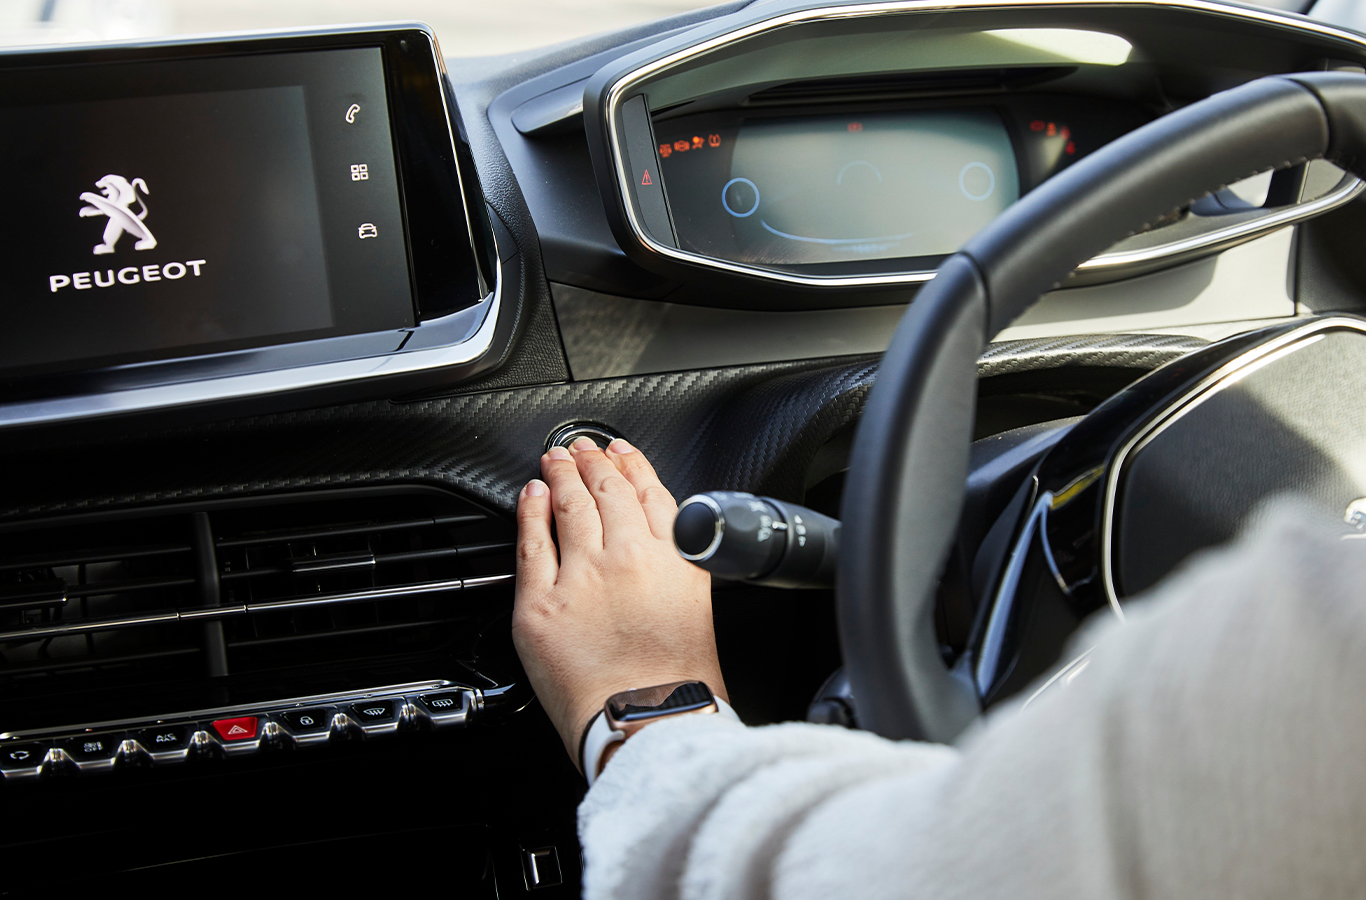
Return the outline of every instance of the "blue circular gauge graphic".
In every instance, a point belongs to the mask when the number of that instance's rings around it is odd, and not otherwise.
[[[996,184],[993,170],[983,162],[970,162],[963,167],[959,175],[959,187],[964,196],[973,201],[981,201],[987,199],[993,194]],[[981,175],[974,174],[978,170],[985,173],[985,184]],[[971,190],[969,186],[969,177],[972,181],[971,187],[977,190]]]
[[[758,208],[760,201],[760,194],[756,184],[747,178],[739,177],[732,179],[726,183],[722,190],[721,199],[723,207],[730,215],[739,218],[744,218],[752,215]],[[728,201],[727,195],[731,187],[737,184],[744,184],[749,186],[754,192],[753,204],[747,211],[741,212],[733,208]]]

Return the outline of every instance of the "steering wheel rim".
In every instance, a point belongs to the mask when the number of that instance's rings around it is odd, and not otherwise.
[[[1322,158],[1366,178],[1366,76],[1339,72],[1262,78],[1173,112],[1110,144],[1041,185],[1016,203],[944,263],[911,305],[894,334],[856,432],[841,511],[842,531],[837,590],[841,645],[861,727],[891,738],[950,742],[981,713],[981,702],[971,681],[944,666],[934,632],[934,592],[959,519],[975,407],[977,359],[993,337],[1063,280],[1077,265],[1168,214],[1241,178]]]

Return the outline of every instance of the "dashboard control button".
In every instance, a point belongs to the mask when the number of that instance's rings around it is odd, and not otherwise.
[[[257,717],[240,717],[228,719],[216,720],[211,724],[219,737],[224,741],[235,742],[251,740],[257,737],[258,721]]]
[[[330,738],[335,711],[330,708],[307,708],[274,713],[273,717],[279,722],[288,738],[295,746],[308,746],[327,743]]]
[[[233,756],[250,754],[261,748],[261,726],[266,720],[252,716],[215,720],[211,724],[212,732],[225,756]]]
[[[99,735],[84,735],[60,741],[58,745],[66,754],[77,760],[91,760],[107,758],[117,755],[123,739],[123,734],[101,734]]]
[[[463,724],[467,721],[471,707],[472,693],[464,690],[456,690],[423,695],[418,698],[420,711],[435,727]]]
[[[351,709],[353,716],[362,723],[382,722],[394,717],[397,707],[397,700],[377,700],[356,704]]]
[[[276,714],[292,732],[303,733],[321,731],[325,732],[331,727],[332,711],[328,709],[314,708],[315,709],[293,710]]]
[[[103,734],[81,735],[58,741],[56,745],[81,772],[104,771],[112,770],[116,762],[125,735],[119,733],[107,733]]]
[[[25,742],[19,743],[0,745],[0,772],[6,781],[36,779],[40,774],[50,746],[47,742]]]
[[[188,725],[169,725],[144,730],[134,734],[133,738],[154,763],[162,764],[186,761],[189,755],[194,728]]]
[[[380,700],[369,700],[354,704],[348,710],[349,717],[358,724],[365,735],[370,736],[395,733],[399,727],[400,709],[402,702],[398,697]]]

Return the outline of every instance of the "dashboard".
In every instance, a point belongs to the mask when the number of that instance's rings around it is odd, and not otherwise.
[[[510,640],[515,497],[549,443],[573,433],[625,436],[647,453],[676,497],[707,489],[753,490],[836,515],[854,428],[892,330],[938,265],[1011,204],[1113,140],[1192,102],[1271,73],[1366,70],[1366,37],[1295,13],[1209,2],[827,3],[741,0],[522,55],[446,59],[436,34],[418,23],[0,51],[0,132],[15,210],[0,262],[0,777],[13,818],[0,840],[10,860],[0,894],[110,885],[144,889],[169,873],[203,881],[228,866],[274,874],[344,870],[351,885],[393,889],[393,860],[420,859],[469,896],[575,896],[581,881],[573,811],[585,788],[527,687]],[[1293,162],[1194,199],[1078,267],[979,360],[978,445],[1074,420],[1161,363],[1262,322],[1363,309],[1362,183],[1327,162]],[[840,662],[832,594],[717,583],[717,635],[737,711],[751,724],[799,718]],[[938,622],[947,654],[969,641],[983,587],[947,574]],[[190,830],[167,823],[189,803],[200,807]]]

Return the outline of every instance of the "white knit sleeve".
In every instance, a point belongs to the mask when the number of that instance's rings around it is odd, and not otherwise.
[[[592,900],[639,898],[710,898],[764,895],[744,893],[749,880],[765,878],[792,822],[830,793],[891,771],[927,770],[950,761],[956,753],[947,747],[923,744],[896,744],[863,732],[799,723],[751,728],[715,716],[690,716],[656,723],[638,733],[614,756],[580,807],[580,833],[585,855],[585,898]]]
[[[1051,690],[1022,711],[1018,701],[998,710],[957,748],[882,739],[829,726],[795,724],[752,728],[706,715],[659,722],[630,739],[609,764],[579,808],[588,900],[830,900],[1055,900],[1061,898],[1214,897],[1264,898],[1360,896],[1366,881],[1366,855],[1359,851],[1366,813],[1366,540],[1340,540],[1300,512],[1282,510],[1233,549],[1205,555],[1150,600],[1127,607],[1127,626],[1110,617],[1082,631],[1079,648],[1093,648],[1085,672],[1063,690]]]

